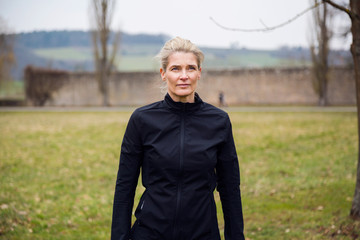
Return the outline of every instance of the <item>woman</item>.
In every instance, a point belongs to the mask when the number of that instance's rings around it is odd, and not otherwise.
[[[216,240],[220,239],[216,213],[216,207],[213,194],[215,187],[219,191],[223,209],[225,224],[225,240],[244,240],[242,208],[239,186],[240,182],[238,161],[233,139],[231,125],[228,115],[223,111],[202,101],[199,95],[195,92],[197,84],[201,76],[201,64],[204,57],[202,52],[188,40],[177,37],[167,42],[159,53],[161,64],[160,74],[162,79],[167,85],[167,93],[164,100],[139,108],[131,115],[122,143],[119,168],[116,184],[113,210],[112,231],[111,240]],[[145,189],[135,212],[136,221],[131,228],[131,218],[135,192],[141,168],[142,172],[142,182]]]

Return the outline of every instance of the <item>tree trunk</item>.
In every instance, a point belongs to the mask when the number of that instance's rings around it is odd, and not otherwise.
[[[356,219],[360,219],[360,110],[360,52],[360,21],[359,17],[360,11],[360,1],[356,0],[350,0],[350,5],[353,15],[351,18],[352,25],[351,28],[353,40],[351,47],[351,52],[353,57],[355,74],[356,90],[357,105],[358,133],[358,154],[356,184],[354,197],[350,213],[350,216]]]
[[[328,64],[329,34],[328,25],[329,19],[329,15],[327,10],[327,6],[326,4],[322,6],[322,14],[319,14],[320,18],[319,20],[320,28],[320,34],[321,34],[319,42],[320,46],[319,45],[320,51],[319,55],[320,60],[321,72],[321,85],[322,101],[321,106],[326,106],[327,104],[327,93],[328,71]]]
[[[106,73],[106,72],[101,73],[103,74],[103,82],[102,80],[103,88],[103,106],[110,106],[109,99],[109,77]]]
[[[327,106],[328,104],[327,96],[327,92],[328,74],[328,68],[326,65],[325,69],[322,69],[322,76],[323,74],[321,81],[321,85],[320,98],[319,105],[322,106]]]
[[[107,63],[106,59],[102,59],[101,64],[100,75],[101,73],[101,89],[103,100],[103,106],[109,106],[109,89],[108,85],[109,79],[108,79],[109,77],[106,71],[108,62]]]
[[[311,48],[311,53],[313,69],[313,78],[315,91],[318,93],[319,98],[318,105],[321,106],[325,106],[328,104],[327,95],[328,70],[329,40],[331,36],[329,25],[330,19],[331,21],[331,16],[327,8],[326,4],[318,6],[318,8],[314,10],[313,16],[314,22],[314,29],[313,33],[314,37],[314,42]],[[313,0],[314,4],[318,4],[318,0]]]
[[[117,33],[113,45],[112,54],[110,59],[108,53],[108,43],[110,35],[110,25],[113,12],[114,8],[115,0],[93,0],[94,16],[96,23],[96,28],[93,32],[93,42],[94,54],[96,66],[96,70],[100,93],[102,94],[102,106],[110,106],[109,95],[109,86],[110,78],[118,44],[119,38]]]

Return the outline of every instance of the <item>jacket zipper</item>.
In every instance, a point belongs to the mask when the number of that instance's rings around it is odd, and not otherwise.
[[[183,111],[181,115],[180,136],[180,149],[179,168],[179,174],[177,188],[177,194],[176,205],[174,222],[173,237],[174,240],[179,238],[178,229],[178,220],[180,208],[181,195],[182,181],[183,166],[184,156],[184,145],[185,125],[185,109],[183,109]]]

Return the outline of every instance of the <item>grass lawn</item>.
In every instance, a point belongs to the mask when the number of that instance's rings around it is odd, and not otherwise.
[[[38,112],[8,113],[0,112],[0,239],[109,239],[114,188],[121,142],[130,112],[61,113],[42,113]],[[354,189],[357,155],[357,140],[356,113],[240,113],[232,112],[230,115],[239,158],[241,173],[241,181],[246,239],[357,239],[360,234],[360,222],[355,222],[348,218]],[[218,214],[221,233],[223,234],[223,223],[221,209],[218,205]],[[139,186],[136,197],[136,204],[143,189]]]

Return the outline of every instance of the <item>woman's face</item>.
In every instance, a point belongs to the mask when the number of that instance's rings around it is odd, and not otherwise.
[[[160,69],[161,76],[163,81],[167,82],[168,93],[174,101],[179,102],[194,102],[194,96],[197,83],[201,76],[201,68],[198,67],[197,60],[196,56],[192,53],[179,52],[175,52],[169,56],[168,60],[168,64],[165,70],[164,69]]]

